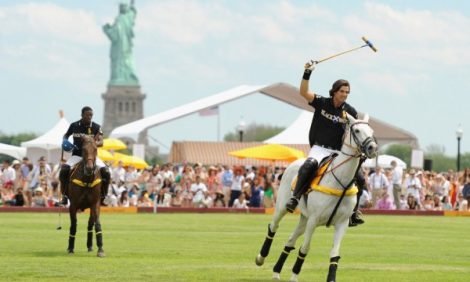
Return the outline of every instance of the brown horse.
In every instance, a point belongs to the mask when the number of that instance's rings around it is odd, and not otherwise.
[[[99,219],[100,213],[100,195],[102,176],[101,178],[100,169],[96,166],[97,150],[97,146],[94,138],[86,135],[82,137],[83,144],[82,151],[82,159],[78,164],[73,167],[70,175],[69,194],[70,204],[69,211],[71,224],[68,245],[68,254],[74,254],[75,237],[77,226],[77,211],[80,210],[90,209],[90,216],[88,222],[87,246],[89,253],[93,250],[92,246],[93,242],[93,225],[95,228],[96,238],[98,249],[97,257],[104,257],[102,233],[101,224]]]

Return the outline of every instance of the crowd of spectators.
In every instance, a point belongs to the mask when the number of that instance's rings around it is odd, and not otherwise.
[[[140,170],[132,166],[123,166],[120,161],[115,167],[110,166],[111,176],[111,182],[105,202],[108,206],[117,207],[127,207],[131,206],[146,207],[195,207],[199,208],[224,207],[246,208],[251,207],[274,207],[278,182],[278,177],[282,172],[282,168],[233,166],[192,164],[170,164],[156,165]],[[7,160],[2,163],[0,175],[1,194],[0,205],[39,207],[51,207],[58,206],[61,199],[59,180],[60,165],[48,164],[45,157],[41,157],[34,166],[27,157],[20,163],[17,159],[11,163]]]
[[[105,203],[109,206],[118,207],[136,206],[141,207],[193,207],[197,208],[228,207],[242,208],[255,207],[273,207],[276,201],[279,177],[283,173],[284,167],[260,166],[239,166],[188,164],[170,164],[156,165],[140,170],[132,166],[123,166],[121,162],[114,167],[110,166],[112,180]],[[441,172],[399,168],[393,162],[390,167],[384,168],[377,167],[373,169],[363,168],[366,180],[367,187],[360,199],[360,209],[439,210],[452,210],[467,211],[470,198],[470,168],[460,172],[451,171]],[[0,173],[1,196],[0,205],[39,207],[51,207],[58,206],[61,199],[60,187],[58,179],[60,166],[48,164],[45,157],[42,157],[33,165],[27,157],[21,161],[3,161]]]
[[[372,208],[386,210],[410,210],[443,211],[448,210],[465,211],[469,211],[470,191],[470,168],[466,168],[464,171],[458,172],[451,170],[444,172],[436,173],[438,172],[411,168],[407,170],[397,166],[395,162],[392,162],[389,168],[385,168],[377,167],[373,170],[367,169],[363,169],[366,176],[367,189],[360,198],[360,208],[365,209]]]

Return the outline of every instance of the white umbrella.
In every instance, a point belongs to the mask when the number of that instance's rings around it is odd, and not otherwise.
[[[390,164],[394,159],[397,163],[397,166],[406,169],[407,167],[406,163],[400,159],[394,156],[388,155],[379,155],[378,158],[378,165],[383,168],[391,168],[391,164]],[[372,158],[374,159],[367,159],[363,164],[364,167],[372,168],[376,167],[376,158]]]

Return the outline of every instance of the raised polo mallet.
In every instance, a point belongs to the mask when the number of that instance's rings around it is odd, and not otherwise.
[[[377,52],[377,50],[371,42],[364,37],[362,37],[362,39],[365,43],[364,45],[339,53],[335,54],[317,61],[312,61],[316,64],[318,64],[325,61],[336,57],[362,48],[367,46],[371,48],[374,52]]]

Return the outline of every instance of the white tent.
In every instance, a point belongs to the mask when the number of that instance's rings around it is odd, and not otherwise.
[[[63,116],[56,125],[51,129],[47,132],[41,136],[35,139],[21,143],[22,147],[26,148],[26,155],[33,163],[37,160],[42,156],[46,157],[48,162],[57,163],[60,161],[62,151],[61,147],[63,136],[69,128],[70,124]]]
[[[311,122],[313,117],[313,112],[303,110],[296,120],[288,127],[284,130],[278,134],[268,139],[263,141],[263,143],[278,144],[308,144],[309,136],[308,137]]]
[[[203,110],[212,108],[249,95],[260,93],[306,111],[302,113],[296,121],[284,131],[277,135],[263,142],[266,143],[291,144],[308,144],[308,133],[314,109],[305,100],[299,93],[299,89],[287,83],[276,83],[269,85],[242,85],[174,108],[151,116],[122,125],[116,128],[110,133],[110,137],[117,138],[125,137],[136,140],[140,133],[153,127]],[[419,147],[417,138],[411,133],[388,124],[370,116],[369,123],[374,130],[374,134],[380,146],[391,143],[407,144],[415,148]]]
[[[397,162],[397,166],[403,169],[406,169],[407,167],[406,163],[400,159],[394,156],[388,155],[379,155],[378,158],[378,163],[380,167],[385,168],[391,168],[391,161],[395,160]],[[373,158],[375,159],[368,159],[364,162],[363,166],[365,167],[374,168],[376,167],[376,162],[377,158]]]
[[[21,147],[11,145],[0,143],[0,154],[4,154],[12,157],[19,160],[26,156],[26,149]]]

